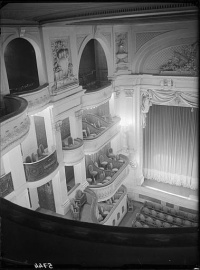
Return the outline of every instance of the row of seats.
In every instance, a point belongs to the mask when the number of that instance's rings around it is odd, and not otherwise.
[[[45,153],[44,146],[41,144],[40,144],[37,150],[37,154],[33,153],[32,152],[31,156],[27,156],[25,160],[25,163],[30,163],[35,162],[44,157],[48,155]]]
[[[144,225],[145,224],[146,224],[150,227],[156,227],[160,228],[162,227],[166,228],[175,227],[194,227],[198,226],[198,224],[194,222],[191,222],[187,220],[182,220],[179,218],[178,217],[172,220],[167,219],[167,217],[164,217],[163,219],[156,217],[152,217],[145,215],[142,213],[138,213],[136,216],[136,220],[133,225],[135,227],[140,227],[138,223],[138,222]]]
[[[169,208],[171,207],[164,206],[160,204],[149,202],[145,202],[144,206],[145,206],[143,210],[147,215],[151,215],[155,216],[159,214],[157,213],[161,213],[170,215],[174,217],[179,217],[179,218],[187,220],[193,222],[198,222],[198,216],[194,214],[176,210],[173,208]]]

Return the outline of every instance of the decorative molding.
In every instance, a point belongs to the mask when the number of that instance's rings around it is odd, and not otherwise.
[[[134,89],[127,89],[123,90],[125,91],[125,96],[128,97],[133,97]]]
[[[7,174],[0,177],[0,197],[4,197],[11,193],[13,190],[14,192],[14,189],[12,177],[11,172]]]
[[[76,39],[78,54],[80,50],[80,48],[83,42],[87,36],[86,34],[81,34],[83,35],[77,35]]]
[[[166,78],[168,79],[162,79],[160,83],[161,87],[161,89],[168,90],[172,89],[174,84],[172,79],[170,78]]]
[[[169,31],[160,31],[158,32],[148,32],[136,33],[136,52],[146,43],[157,36],[158,36],[167,32]]]
[[[111,47],[111,33],[107,32],[101,32],[101,33],[106,39],[110,47]]]
[[[115,87],[115,91],[114,91],[116,99],[117,97],[118,99],[121,93],[120,88],[120,87]]]
[[[116,70],[127,70],[128,68],[127,63],[128,65],[128,33],[126,32],[122,32],[124,33],[115,33],[115,37],[116,55],[116,62],[117,66]]]
[[[10,120],[7,127],[6,122],[4,127],[5,128],[1,127],[1,131],[3,131],[4,129],[8,129],[4,132],[1,132],[1,154],[3,154],[2,152],[6,150],[7,147],[11,147],[13,144],[18,142],[20,145],[21,140],[24,139],[27,134],[28,134],[30,126],[30,120],[27,114],[25,116],[16,120],[16,118],[13,119],[13,121],[12,125],[10,125],[11,121]],[[20,120],[20,124],[19,122]]]
[[[163,75],[165,72],[165,71],[169,72],[174,72],[186,75],[186,74],[197,75],[198,71],[198,55],[197,57],[198,51],[198,42],[196,42],[194,43],[186,46],[181,49],[181,51],[178,51],[174,50],[172,58],[169,59],[167,63],[161,66],[160,67],[160,71]]]
[[[20,28],[19,31],[19,35],[22,39],[25,35],[26,29],[24,28]]]

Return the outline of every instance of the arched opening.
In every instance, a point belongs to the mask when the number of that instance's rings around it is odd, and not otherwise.
[[[36,58],[35,51],[32,45],[27,40],[20,38],[16,38],[10,42],[7,46],[5,50],[4,56],[9,86],[10,92],[13,93],[23,92],[29,90],[36,89],[39,85],[39,79],[38,75]]]
[[[97,40],[93,39],[91,39],[87,44],[84,49],[81,58],[79,68],[79,81],[80,85],[82,85],[84,89],[87,89],[87,91],[94,91],[99,88],[107,84],[108,82],[108,68],[105,53],[101,45]]]

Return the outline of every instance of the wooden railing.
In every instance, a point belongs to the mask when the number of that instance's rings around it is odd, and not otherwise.
[[[55,151],[42,159],[39,160],[35,162],[29,163],[24,163],[24,166],[26,178],[27,182],[34,182],[40,180],[54,172],[58,165],[56,149]]]
[[[132,228],[122,227],[104,226],[97,224],[75,221],[44,214],[27,209],[1,198],[0,197],[1,233],[1,239],[2,243],[1,250],[1,259],[3,263],[3,268],[8,266],[8,262],[15,265],[18,263],[18,268],[24,264],[31,267],[37,262],[51,262],[52,266],[59,265],[76,265],[76,268],[81,267],[99,267],[103,265],[111,265],[119,268],[123,267],[134,268],[133,266],[138,264],[143,265],[156,264],[157,266],[166,265],[176,269],[176,266],[183,269],[188,267],[188,265],[197,267],[199,261],[198,256],[198,228],[187,227],[183,228]]]

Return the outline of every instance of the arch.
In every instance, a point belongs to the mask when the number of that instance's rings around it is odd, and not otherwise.
[[[161,35],[157,36],[146,43],[139,49],[134,58],[134,61],[132,67],[132,71],[135,73],[141,73],[143,72],[143,68],[148,59],[157,52],[172,46],[188,44],[187,38],[195,38],[195,32],[190,30],[191,31],[186,32],[186,28],[182,30],[177,30],[168,32]]]
[[[112,64],[113,63],[110,50],[106,40],[101,34],[98,34],[94,36],[95,35],[91,34],[86,37],[81,45],[78,55],[78,69],[79,71],[80,62],[83,51],[88,42],[92,39],[96,39],[99,42],[103,49],[105,54],[107,63],[108,71],[108,77],[112,76],[113,71],[113,67]]]
[[[20,36],[20,35],[16,33],[7,37],[4,41],[2,45],[3,50],[2,51],[2,57],[4,65],[5,65],[4,56],[5,50],[8,44],[12,41],[17,38],[21,38],[27,40],[33,47],[35,52],[37,68],[39,80],[39,84],[40,86],[47,82],[47,78],[44,67],[42,53],[41,55],[41,50],[37,39],[33,36],[29,34],[26,33],[25,36],[21,37]],[[6,85],[8,85],[7,73],[4,79],[6,81]]]

